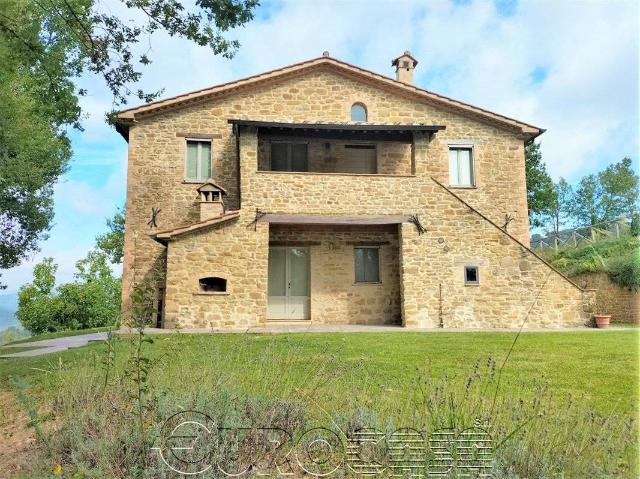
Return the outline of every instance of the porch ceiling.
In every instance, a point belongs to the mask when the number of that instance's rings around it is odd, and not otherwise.
[[[311,225],[323,224],[326,225],[385,225],[405,223],[410,221],[410,216],[402,215],[385,215],[371,216],[367,215],[355,216],[308,215],[292,215],[270,214],[265,214],[256,221],[261,222],[265,222],[273,224],[288,224]]]

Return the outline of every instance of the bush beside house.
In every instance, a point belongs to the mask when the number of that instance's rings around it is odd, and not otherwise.
[[[52,258],[46,258],[34,268],[34,281],[22,287],[19,292],[17,317],[23,327],[33,334],[40,334],[48,332],[83,329],[111,325],[115,323],[119,315],[120,303],[121,279],[113,276],[105,254],[97,251],[91,251],[86,258],[77,262],[74,282],[55,287],[55,275],[57,268]]]

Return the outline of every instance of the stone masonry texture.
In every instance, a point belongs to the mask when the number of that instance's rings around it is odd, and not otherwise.
[[[130,128],[123,286],[123,307],[126,315],[133,286],[149,279],[165,290],[164,326],[226,328],[266,324],[268,242],[311,242],[311,321],[318,323],[372,324],[397,323],[409,327],[464,327],[495,328],[519,326],[526,316],[529,327],[566,327],[586,324],[593,306],[593,293],[581,289],[557,273],[529,251],[523,137],[516,130],[423,101],[407,98],[327,66],[280,78],[213,99],[140,116]],[[269,161],[269,141],[259,137],[255,129],[241,128],[237,139],[228,120],[239,119],[290,122],[348,122],[352,103],[360,102],[367,106],[369,123],[421,123],[447,126],[442,132],[415,134],[413,144],[377,143],[378,175],[328,174],[340,160],[345,142],[309,140],[309,173],[267,172]],[[196,189],[201,182],[184,181],[186,143],[184,132],[190,137],[212,138],[213,180],[227,190],[226,211],[241,209],[238,218],[173,238],[165,246],[150,238],[156,232],[199,222]],[[418,215],[427,232],[420,236],[412,223],[380,227],[352,228],[333,226],[309,227],[255,223],[256,209],[275,214],[326,215]],[[473,188],[456,188],[452,191],[488,219],[474,212],[432,179],[448,185],[448,149],[450,143],[472,144],[476,182]],[[380,285],[353,285],[353,242],[381,241],[383,279]],[[228,285],[225,293],[204,293],[198,290],[198,279],[207,276],[225,277]],[[464,265],[477,265],[480,272],[480,285],[464,286]],[[147,225],[153,208],[160,208],[156,229]],[[506,214],[512,218],[507,235],[492,223],[503,225]],[[239,145],[240,181],[237,176]]]
[[[576,275],[571,278],[578,285],[596,290],[596,297],[594,311],[599,314],[612,315],[611,320],[615,322],[630,323],[640,323],[640,292],[628,288],[624,288],[612,282],[607,273],[585,273]]]

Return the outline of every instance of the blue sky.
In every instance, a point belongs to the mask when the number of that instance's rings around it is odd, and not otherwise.
[[[232,34],[243,44],[233,61],[214,56],[209,50],[163,34],[151,37],[151,65],[145,69],[141,87],[151,90],[163,89],[168,96],[217,84],[321,55],[325,49],[334,57],[393,77],[390,60],[408,49],[419,61],[415,76],[416,85],[549,129],[541,138],[543,156],[554,179],[562,176],[574,181],[628,155],[638,164],[638,67],[639,9],[636,1],[596,0],[570,1],[542,0],[520,1],[510,0],[482,1],[474,0],[410,1],[395,0],[331,1],[280,0],[262,3],[253,22]],[[58,281],[71,280],[75,261],[84,256],[98,234],[105,230],[105,221],[125,200],[127,142],[104,123],[104,112],[110,108],[111,99],[99,78],[84,77],[77,83],[90,91],[82,103],[86,115],[84,132],[71,132],[74,154],[69,171],[56,187],[56,224],[38,254],[19,267],[2,272],[10,295],[31,278],[32,266],[44,256],[53,256],[59,265]],[[100,5],[113,11],[122,10],[121,2],[105,1]]]

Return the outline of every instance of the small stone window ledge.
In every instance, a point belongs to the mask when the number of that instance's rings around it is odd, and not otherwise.
[[[479,188],[475,185],[449,185],[448,188],[451,189],[465,189],[470,190],[477,189]]]
[[[208,292],[200,291],[196,291],[191,294],[193,295],[212,296],[227,296],[231,294],[227,291],[223,292]]]

